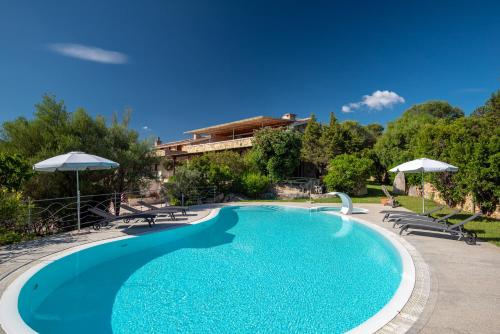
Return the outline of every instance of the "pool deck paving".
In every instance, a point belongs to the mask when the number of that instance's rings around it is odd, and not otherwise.
[[[412,296],[399,315],[377,332],[379,333],[500,333],[500,247],[479,240],[477,245],[471,246],[440,233],[416,231],[398,238],[412,257],[416,271],[416,281]],[[83,230],[79,233],[65,233],[14,245],[0,247],[0,294],[16,278],[29,268],[39,263],[46,261],[46,257],[79,245],[130,235],[139,235],[172,228],[178,228],[186,224],[191,224],[207,216],[216,205],[203,205],[189,208],[188,216],[182,216],[175,222],[160,218],[154,227],[150,228],[145,224],[127,224],[120,222],[98,231]],[[397,232],[390,223],[382,222],[383,215],[379,212],[388,208],[378,204],[355,204],[356,207],[367,209],[369,213],[352,215],[353,217],[379,226],[391,233]],[[300,207],[323,206],[328,204],[265,202],[264,205],[291,205]],[[259,204],[254,202],[246,205]],[[238,205],[245,203],[232,203]]]

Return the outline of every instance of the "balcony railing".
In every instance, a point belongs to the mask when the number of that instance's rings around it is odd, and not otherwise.
[[[195,145],[186,145],[182,149],[188,153],[202,153],[212,151],[224,150],[233,149],[243,148],[252,146],[253,137],[248,137],[246,138],[242,138],[231,140],[221,141],[201,144]]]

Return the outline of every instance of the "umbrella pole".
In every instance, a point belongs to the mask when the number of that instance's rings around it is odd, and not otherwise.
[[[79,181],[79,171],[77,170],[76,169],[77,187],[77,220],[78,232],[80,232],[80,198]]]
[[[422,178],[422,213],[426,212],[425,211],[425,205],[424,188],[424,173],[422,170],[421,174]]]

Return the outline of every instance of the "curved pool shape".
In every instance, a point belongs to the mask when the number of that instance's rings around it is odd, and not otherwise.
[[[219,333],[290,332],[313,333],[340,333],[355,328],[381,310],[391,299],[400,285],[402,274],[402,262],[398,252],[388,240],[370,228],[337,215],[294,208],[263,206],[223,207],[217,216],[203,223],[108,243],[85,249],[48,264],[30,278],[20,291],[18,302],[19,312],[23,320],[36,331],[42,333],[191,333],[210,332]]]

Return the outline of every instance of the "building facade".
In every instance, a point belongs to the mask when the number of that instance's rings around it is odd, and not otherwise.
[[[175,174],[176,165],[180,162],[205,153],[228,150],[243,152],[252,147],[255,133],[258,130],[264,128],[292,128],[303,131],[308,122],[309,118],[298,119],[295,114],[284,114],[281,118],[277,118],[265,116],[259,116],[188,131],[184,132],[192,137],[182,140],[164,143],[159,138],[155,141],[154,150],[156,156],[165,157],[164,161],[168,161],[154,167],[159,179],[161,183],[167,181],[169,177]]]

